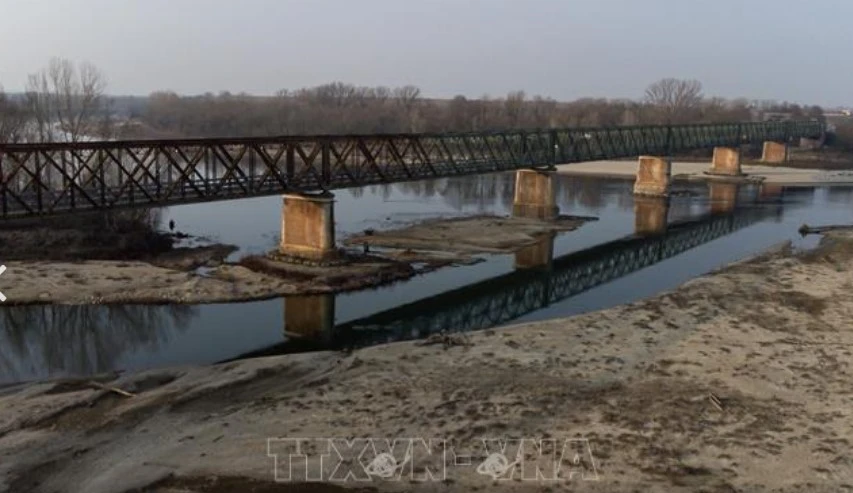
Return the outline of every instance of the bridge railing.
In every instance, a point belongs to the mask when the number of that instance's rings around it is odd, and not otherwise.
[[[0,217],[30,216],[140,206],[155,206],[292,192],[305,192],[500,171],[564,163],[628,157],[644,154],[665,155],[683,151],[718,146],[732,146],[768,140],[785,141],[801,137],[819,137],[825,129],[819,121],[613,127],[609,128],[569,128],[456,133],[297,136],[248,138],[111,141],[67,143],[0,144]]]

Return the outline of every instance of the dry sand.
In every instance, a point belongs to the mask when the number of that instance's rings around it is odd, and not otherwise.
[[[831,232],[819,250],[801,255],[782,250],[726,268],[650,299],[580,316],[428,341],[396,343],[343,354],[329,352],[264,358],[205,367],[186,367],[101,379],[103,383],[135,393],[130,398],[74,381],[10,387],[0,393],[0,483],[10,491],[103,493],[129,491],[206,492],[399,491],[440,492],[496,491],[685,492],[833,492],[853,490],[853,329],[853,233]],[[471,454],[471,466],[450,465],[447,482],[382,481],[332,485],[274,484],[273,459],[267,456],[267,437],[440,437],[455,440],[457,453]],[[597,476],[597,481],[584,481],[581,474],[554,482],[520,481],[516,467],[514,480],[496,481],[475,471],[486,456],[476,445],[479,438],[588,439],[593,462],[579,455],[576,470]],[[344,452],[349,468],[377,457],[376,450]],[[437,467],[441,458],[417,457],[416,467]]]
[[[2,279],[2,291],[7,298],[6,304],[53,303],[73,304],[94,303],[206,303],[255,300],[284,295],[332,293],[377,286],[405,279],[448,266],[469,264],[478,260],[475,255],[490,253],[508,253],[535,243],[539,235],[576,229],[590,218],[561,218],[555,221],[487,216],[438,219],[396,230],[382,232],[367,239],[374,243],[381,238],[397,239],[381,244],[399,249],[368,255],[351,253],[345,266],[314,267],[259,260],[223,265],[221,261],[230,251],[225,247],[211,247],[216,261],[211,261],[211,255],[193,250],[182,255],[168,253],[160,255],[153,262],[96,260],[75,262],[9,261]],[[348,244],[360,247],[366,240],[356,237],[348,240]],[[206,264],[210,267],[201,271],[186,271]],[[448,242],[446,235],[449,231],[456,240]]]
[[[760,180],[768,184],[775,184],[787,186],[842,185],[853,185],[853,171],[847,170],[829,170],[794,168],[781,166],[749,165],[742,165],[742,171],[751,179]],[[599,161],[560,165],[556,167],[559,173],[577,175],[616,178],[635,178],[637,171],[637,161]],[[705,180],[709,178],[705,173],[709,168],[709,162],[673,162],[671,172],[674,178]]]
[[[3,291],[7,298],[6,305],[40,303],[66,304],[149,303],[211,303],[256,300],[285,295],[327,293],[381,284],[411,277],[423,271],[411,268],[408,263],[394,263],[376,260],[360,262],[354,265],[324,269],[314,269],[314,274],[304,274],[312,269],[294,267],[300,274],[284,278],[251,270],[240,265],[230,264],[222,265],[203,272],[188,272],[160,267],[144,262],[122,261],[84,261],[72,263],[56,262],[7,262],[7,270],[3,278]]]

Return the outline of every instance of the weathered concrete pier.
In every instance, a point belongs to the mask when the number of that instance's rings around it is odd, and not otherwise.
[[[743,175],[741,168],[741,153],[739,148],[725,147],[715,147],[713,153],[711,168],[707,173],[712,175],[729,176],[735,177]]]
[[[786,142],[764,141],[761,161],[770,164],[777,164],[786,162],[788,159],[788,146]]]
[[[513,206],[513,216],[546,220],[553,220],[558,216],[559,210],[556,204],[556,197],[554,179],[555,172],[550,170],[521,169],[516,172]]]
[[[639,156],[638,170],[634,187],[634,194],[643,196],[656,197],[666,197],[669,195],[671,180],[671,160],[669,157]]]
[[[328,260],[334,258],[336,254],[334,219],[334,197],[331,193],[314,195],[302,194],[288,194],[283,196],[281,235],[279,253],[288,256],[303,258],[316,261]]]

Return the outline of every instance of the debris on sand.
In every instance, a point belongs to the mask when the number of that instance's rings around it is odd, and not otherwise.
[[[415,344],[419,346],[423,346],[442,345],[444,350],[454,347],[458,347],[460,346],[465,347],[474,346],[470,339],[464,334],[451,334],[443,332],[438,334],[432,334],[427,338]]]
[[[808,224],[803,224],[798,231],[801,236],[806,236],[810,234],[824,234],[830,231],[836,231],[853,230],[853,225],[834,225],[812,226],[806,225]]]

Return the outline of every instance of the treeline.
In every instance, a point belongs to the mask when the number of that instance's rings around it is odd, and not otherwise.
[[[629,125],[633,124],[744,121],[754,120],[769,112],[790,113],[794,119],[822,116],[821,107],[703,97],[699,82],[665,79],[650,85],[643,99],[635,101],[584,98],[569,103],[539,96],[529,97],[522,91],[514,91],[501,98],[482,97],[475,100],[460,96],[445,100],[423,98],[419,89],[412,86],[396,88],[356,86],[339,82],[293,91],[284,90],[272,97],[225,93],[196,96],[181,96],[171,92],[157,92],[150,96],[146,110],[138,116],[138,132],[160,135],[207,137],[334,133],[387,133],[406,132],[477,131],[508,128]]]
[[[12,98],[0,93],[0,141],[77,141],[93,139],[127,138],[256,136],[337,133],[462,132],[514,128],[528,128],[737,121],[764,119],[768,113],[780,113],[795,119],[822,117],[821,107],[762,101],[732,100],[704,96],[700,82],[693,80],[663,79],[650,85],[639,100],[583,99],[563,103],[543,96],[530,97],[522,91],[514,91],[501,98],[484,97],[472,99],[460,95],[450,99],[425,98],[418,87],[364,87],[338,82],[291,91],[283,90],[272,96],[257,96],[224,92],[217,95],[185,96],[166,91],[155,92],[146,98],[108,98],[105,74],[90,64],[75,64],[67,60],[53,59],[45,68],[29,77],[25,94]]]

